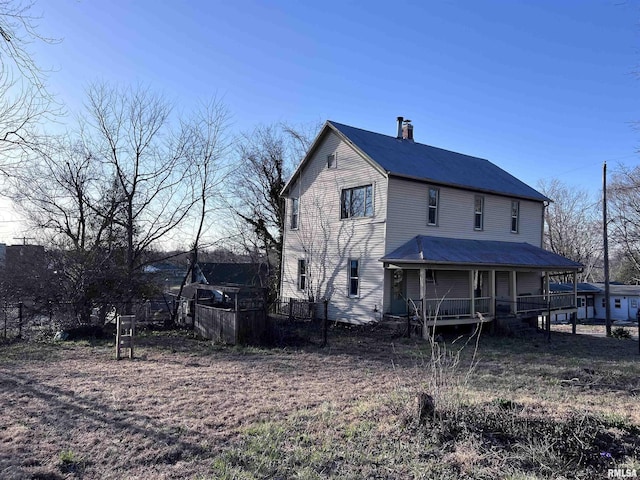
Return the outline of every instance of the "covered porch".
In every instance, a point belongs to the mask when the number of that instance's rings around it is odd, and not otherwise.
[[[576,276],[582,265],[548,251],[523,243],[458,239],[418,236],[381,259],[385,268],[385,289],[384,296],[385,314],[389,316],[412,316],[426,326],[443,325],[455,325],[486,322],[502,317],[514,317],[529,318],[551,311],[573,312],[577,309],[577,291],[552,293],[549,287],[550,275],[556,273],[571,274],[576,286]]]

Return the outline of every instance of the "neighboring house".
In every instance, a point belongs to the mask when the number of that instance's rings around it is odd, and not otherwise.
[[[514,315],[537,314],[547,302],[549,272],[577,273],[583,265],[542,249],[544,207],[549,199],[489,161],[417,143],[413,139],[413,125],[398,117],[397,136],[382,135],[331,121],[327,121],[307,154],[282,191],[286,204],[281,293],[282,297],[329,299],[329,319],[356,323],[380,320],[383,315],[402,316],[415,309],[428,322],[437,316],[440,324],[475,323],[479,312],[489,321],[502,312]],[[575,309],[576,291],[554,297],[555,306]]]
[[[615,283],[610,283],[609,289],[610,293],[610,316],[612,321],[636,321],[638,312],[640,308],[640,285],[627,285]],[[579,283],[577,289],[578,296],[577,301],[577,320],[606,320],[606,299],[604,283]],[[551,291],[556,292],[565,292],[574,287],[570,284],[551,284]],[[558,321],[568,321],[570,317],[560,314],[551,318]]]

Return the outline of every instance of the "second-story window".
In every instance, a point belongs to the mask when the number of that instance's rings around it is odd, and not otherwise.
[[[474,230],[483,230],[483,216],[484,198],[481,196],[475,196],[474,219]]]
[[[355,188],[343,189],[341,193],[341,219],[356,217],[368,217],[373,216],[373,190],[372,185],[367,185],[365,186],[357,187]]]
[[[519,202],[517,201],[512,201],[511,204],[511,232],[514,233],[518,233],[519,229]]]
[[[297,198],[292,198],[291,201],[291,219],[290,228],[293,230],[298,228],[299,222],[299,199]]]
[[[439,194],[439,190],[436,188],[430,187],[428,191],[428,212],[427,225],[437,225],[438,219]]]

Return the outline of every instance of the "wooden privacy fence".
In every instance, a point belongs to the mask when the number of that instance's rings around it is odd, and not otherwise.
[[[203,337],[219,342],[230,344],[251,344],[262,343],[267,333],[267,316],[264,308],[244,309],[238,310],[219,308],[197,304],[195,307],[194,330]]]

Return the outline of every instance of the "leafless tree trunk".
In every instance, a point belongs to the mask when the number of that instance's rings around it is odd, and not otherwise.
[[[186,155],[192,173],[191,178],[192,184],[191,188],[198,203],[198,212],[196,216],[197,225],[192,242],[189,266],[177,293],[178,300],[197,262],[202,237],[206,230],[207,222],[212,213],[211,207],[216,198],[220,198],[222,185],[228,173],[224,161],[229,148],[230,142],[227,136],[229,112],[219,99],[213,99],[208,103],[203,105],[190,121],[183,125],[183,134],[189,139]],[[170,324],[176,324],[178,309],[178,304],[176,301],[170,319]]]

